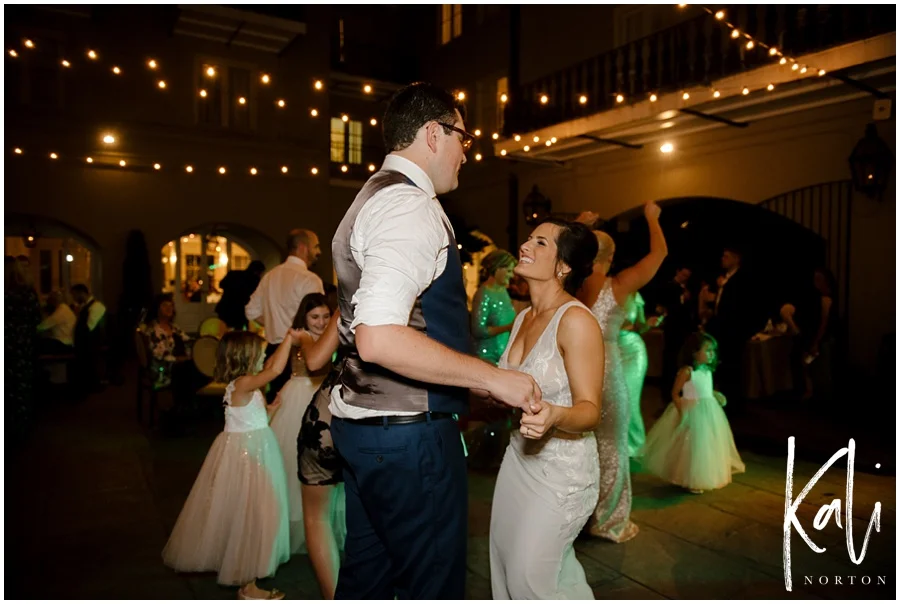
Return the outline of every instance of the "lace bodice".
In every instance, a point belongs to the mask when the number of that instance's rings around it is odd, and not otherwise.
[[[597,299],[592,306],[591,311],[598,320],[600,324],[603,335],[604,341],[608,343],[615,343],[618,337],[622,326],[626,318],[625,310],[616,302],[612,286],[612,281],[608,277]]]
[[[264,397],[259,390],[254,391],[250,402],[246,406],[235,407],[231,406],[231,399],[234,388],[234,380],[228,384],[224,397],[225,409],[225,432],[247,432],[264,428],[270,426]]]
[[[682,394],[685,399],[693,400],[697,400],[714,397],[713,380],[712,373],[708,367],[702,367],[698,368],[693,368],[691,372],[691,377],[684,385],[682,389]]]
[[[298,346],[291,348],[291,358],[290,360],[292,377],[309,377],[310,375],[302,353],[302,348]],[[311,336],[311,337],[315,343],[320,337],[308,331],[304,330],[304,332]]]

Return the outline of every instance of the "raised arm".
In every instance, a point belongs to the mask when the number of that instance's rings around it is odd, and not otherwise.
[[[339,343],[338,330],[337,328],[340,317],[339,311],[336,311],[331,317],[325,331],[319,339],[315,342],[308,334],[303,333],[300,339],[300,345],[302,350],[302,354],[308,370],[312,372],[318,371],[327,366],[338,347]]]
[[[237,379],[234,383],[235,391],[241,393],[251,392],[265,386],[283,372],[290,357],[291,347],[296,344],[300,334],[300,330],[289,329],[285,337],[261,372],[255,375],[248,375]]]
[[[567,310],[561,319],[557,333],[557,343],[563,356],[573,402],[572,407],[562,407],[546,401],[541,401],[541,411],[535,415],[522,417],[520,430],[526,438],[539,439],[554,427],[565,432],[579,433],[591,430],[599,423],[602,399],[605,353],[600,326],[593,315],[584,308],[577,307]]]
[[[668,253],[666,241],[661,227],[659,223],[660,209],[655,202],[651,201],[645,205],[644,213],[648,224],[650,240],[650,252],[636,264],[618,273],[613,282],[613,288],[616,299],[620,304],[632,293],[636,292],[647,284],[654,276],[659,269]]]

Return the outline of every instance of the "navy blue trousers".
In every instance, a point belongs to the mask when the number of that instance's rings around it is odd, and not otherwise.
[[[331,427],[334,443],[344,461],[347,531],[344,560],[340,570],[335,599],[465,599],[465,590],[468,504],[466,464],[458,426],[451,418],[413,424],[372,426],[355,424],[334,417]]]

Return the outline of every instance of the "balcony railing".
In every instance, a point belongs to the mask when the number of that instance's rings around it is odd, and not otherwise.
[[[705,12],[695,18],[520,86],[513,94],[505,114],[504,135],[529,131],[600,112],[616,106],[616,95],[621,94],[630,100],[647,98],[652,93],[659,94],[696,86],[708,85],[715,80],[772,63],[767,51],[758,45],[752,50],[730,38],[730,29]],[[779,49],[789,56],[799,56],[896,30],[895,5],[737,5],[725,8],[728,21],[756,40]],[[542,95],[549,96],[546,104],[539,103]],[[582,95],[586,96],[587,103],[580,103]]]

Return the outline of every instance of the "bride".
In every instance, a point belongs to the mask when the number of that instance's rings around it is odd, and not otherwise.
[[[512,436],[499,472],[493,500],[490,533],[490,558],[493,599],[594,599],[573,547],[574,540],[589,519],[599,498],[599,468],[597,444],[592,431],[599,421],[604,369],[604,351],[600,327],[590,310],[572,296],[591,272],[598,245],[592,231],[583,224],[552,220],[539,225],[520,248],[519,262],[513,271],[528,282],[532,306],[517,316],[507,347],[498,366],[529,373],[540,386],[544,399],[522,418],[519,433]]]

